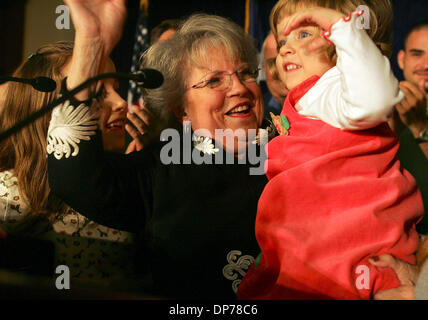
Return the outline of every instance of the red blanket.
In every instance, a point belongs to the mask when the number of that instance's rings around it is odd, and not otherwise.
[[[256,225],[256,235],[262,252],[259,262],[251,267],[239,288],[238,295],[239,299],[369,299],[377,291],[399,286],[399,281],[391,269],[376,269],[366,260],[375,255],[388,253],[410,263],[415,263],[414,253],[418,243],[418,235],[414,227],[423,214],[423,206],[420,194],[413,177],[401,167],[396,157],[399,142],[386,123],[371,129],[358,131],[346,131],[335,128],[319,120],[306,118],[298,114],[294,107],[300,98],[320,79],[314,76],[292,90],[286,99],[282,113],[286,115],[290,124],[289,135],[282,135],[272,140],[267,146],[268,153],[267,174],[269,181],[259,201]]]

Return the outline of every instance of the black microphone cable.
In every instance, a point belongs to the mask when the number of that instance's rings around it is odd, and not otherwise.
[[[106,78],[116,78],[132,80],[137,82],[141,86],[150,89],[154,89],[161,86],[163,83],[163,76],[159,71],[152,69],[144,69],[135,74],[117,73],[110,73],[100,74],[94,77],[88,79],[73,89],[68,91],[68,92],[30,115],[10,128],[0,133],[0,141],[7,138],[24,127],[50,111],[59,104],[63,103],[93,83]]]

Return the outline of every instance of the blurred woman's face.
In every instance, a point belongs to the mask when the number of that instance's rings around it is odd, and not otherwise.
[[[216,141],[228,151],[236,153],[239,152],[238,144],[247,147],[248,143],[248,129],[257,129],[261,124],[264,110],[262,97],[260,89],[256,81],[247,81],[241,80],[245,77],[250,78],[249,74],[253,71],[245,63],[239,62],[235,63],[225,54],[224,50],[212,49],[208,56],[211,57],[210,63],[202,68],[194,67],[191,71],[187,79],[188,87],[186,98],[185,115],[183,120],[191,121],[193,130],[204,129],[208,131],[214,139],[216,130],[220,129],[224,131],[229,129],[236,133],[238,129],[243,129],[245,135],[239,134],[234,136],[234,143],[231,147],[218,139]],[[222,77],[227,83],[224,89],[220,90],[215,85]],[[238,78],[238,72],[241,77],[241,79]],[[191,87],[197,84],[195,88]]]
[[[128,111],[127,102],[121,98],[117,91],[119,87],[118,81],[112,78],[102,80],[102,84],[104,87],[104,92],[99,100],[102,108],[102,113],[100,121],[100,129],[102,133],[103,147],[105,151],[116,152],[122,152],[125,145],[125,127],[127,111]],[[103,73],[108,73],[116,71],[114,64],[109,58],[102,72]],[[70,63],[68,63],[62,70],[63,76],[67,76],[69,71]]]
[[[100,100],[102,107],[102,113],[100,127],[101,131],[102,131],[103,145],[105,151],[117,152],[121,152],[125,145],[125,127],[127,111],[128,111],[127,102],[123,99],[121,97],[117,91],[119,88],[119,82],[115,79],[111,78],[103,80],[104,89],[105,89],[101,100]],[[109,58],[102,73],[116,72],[115,66]]]

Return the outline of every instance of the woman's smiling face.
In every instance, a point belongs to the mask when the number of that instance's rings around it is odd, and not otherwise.
[[[122,99],[118,92],[119,84],[117,80],[112,78],[109,78],[102,80],[103,91],[99,101],[102,111],[99,124],[102,135],[103,147],[105,151],[114,152],[122,152],[125,145],[125,125],[127,117],[126,117],[128,109],[126,100]],[[102,73],[116,72],[115,66],[111,59],[108,59],[103,69]],[[68,75],[70,71],[70,60],[62,70],[64,77]]]
[[[233,147],[226,145],[226,150],[237,153],[238,149],[237,144],[238,140],[245,139],[245,145],[248,143],[247,138],[248,129],[257,129],[261,124],[264,110],[262,97],[260,89],[256,81],[244,81],[239,79],[236,70],[241,76],[241,78],[245,77],[253,72],[245,63],[235,62],[230,59],[222,50],[212,49],[210,52],[211,59],[209,64],[202,67],[193,67],[187,79],[188,88],[186,96],[186,104],[184,110],[185,114],[183,120],[191,121],[193,130],[205,129],[215,138],[215,130],[220,129],[224,131],[228,129],[236,133],[238,129],[246,134],[235,138],[235,143]],[[215,89],[213,83],[217,81],[222,74],[233,74],[224,76],[226,83],[230,82],[228,86],[221,90]],[[196,84],[200,84],[194,88],[191,87]],[[222,145],[222,141],[216,141]]]

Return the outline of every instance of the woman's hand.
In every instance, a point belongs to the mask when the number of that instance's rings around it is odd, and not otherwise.
[[[67,85],[68,89],[72,89],[88,79],[99,74],[113,49],[121,37],[123,27],[126,16],[126,11],[125,0],[64,0],[68,7],[76,30],[74,47],[70,67],[67,74]],[[78,100],[84,100],[88,99],[91,93],[92,87],[78,93],[75,97]]]
[[[151,121],[153,117],[150,111],[146,109],[144,105],[133,105],[132,108],[133,113],[128,112],[127,117],[134,126],[126,124],[125,129],[133,139],[133,140],[128,146],[125,153],[127,154],[135,151],[139,151],[143,148],[145,143],[147,143],[148,133],[148,126]]]
[[[384,254],[378,256],[374,258],[370,258],[369,261],[371,264],[377,267],[384,268],[388,267],[392,269],[396,274],[401,284],[399,287],[387,290],[379,291],[374,295],[374,300],[410,300],[414,299],[414,288],[418,273],[417,267],[408,263],[398,259],[388,254]]]
[[[315,7],[310,9],[298,12],[291,16],[284,30],[284,35],[286,36],[290,34],[293,30],[300,27],[309,25],[316,26],[320,27],[323,31],[327,31],[331,25],[337,22],[344,15],[339,12],[332,9],[325,8],[319,7]],[[323,37],[319,37],[313,40],[309,46],[309,50],[316,50],[320,48],[331,44]]]
[[[126,17],[126,0],[64,0],[69,9],[76,32],[76,40],[83,39],[81,40],[101,41],[103,48],[103,58],[108,57],[113,49],[120,39]]]

